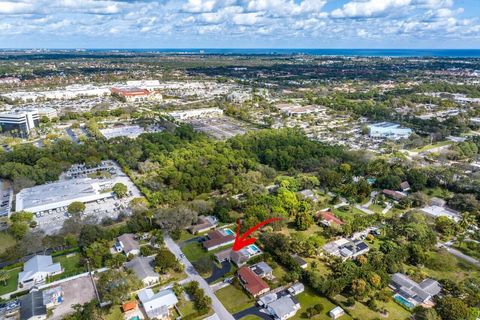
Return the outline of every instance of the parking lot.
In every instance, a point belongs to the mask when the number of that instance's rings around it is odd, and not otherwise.
[[[194,119],[187,121],[190,124],[198,131],[203,132],[212,137],[216,139],[222,140],[230,138],[234,136],[246,133],[249,129],[243,124],[233,119],[226,117],[217,117],[219,118],[198,119]]]
[[[83,304],[90,301],[95,298],[95,293],[92,281],[90,276],[86,276],[66,282],[61,284],[62,290],[64,294],[62,303],[54,308],[52,316],[48,319],[57,320],[61,320],[67,315],[74,311],[73,306],[76,304]]]

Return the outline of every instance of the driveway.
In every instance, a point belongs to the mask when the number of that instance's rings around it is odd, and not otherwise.
[[[212,302],[212,307],[216,314],[223,320],[233,320],[235,319],[227,310],[216,296],[213,291],[205,280],[200,276],[191,263],[188,259],[182,258],[183,254],[180,248],[169,236],[164,236],[164,242],[167,247],[177,258],[185,267],[185,271],[189,279],[193,281],[197,281],[202,289],[204,290],[205,294],[211,298]]]
[[[237,320],[238,320],[249,315],[254,315],[260,317],[261,319],[268,320],[272,320],[272,317],[269,315],[260,311],[260,308],[256,306],[254,306],[247,309],[246,309],[234,314],[233,317]]]
[[[208,278],[205,279],[208,284],[210,284],[221,278],[231,270],[231,263],[228,261],[224,261],[221,263],[222,267],[223,268],[218,268],[216,264],[212,263],[212,275]]]

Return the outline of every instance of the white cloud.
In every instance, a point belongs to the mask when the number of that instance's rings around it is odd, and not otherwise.
[[[345,4],[342,8],[339,8],[332,11],[331,15],[335,18],[362,18],[378,16],[386,13],[390,13],[392,10],[401,8],[407,6],[411,4],[412,0],[371,0],[363,1],[355,0]]]

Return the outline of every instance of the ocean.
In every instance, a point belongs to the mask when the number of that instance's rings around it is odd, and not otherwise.
[[[303,49],[299,48],[293,49],[280,49],[264,48],[246,49],[224,48],[208,48],[204,49],[198,48],[187,48],[183,49],[175,48],[162,49],[87,49],[84,51],[108,51],[131,52],[145,52],[166,53],[189,54],[212,54],[235,55],[303,55],[334,56],[342,56],[381,57],[433,57],[456,58],[480,58],[480,49]]]

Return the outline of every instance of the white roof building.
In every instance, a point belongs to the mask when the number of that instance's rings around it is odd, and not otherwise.
[[[168,114],[177,120],[180,120],[196,118],[205,118],[210,117],[219,116],[223,115],[223,110],[219,108],[213,107],[215,108],[203,108],[187,110],[177,111],[171,112]]]
[[[19,284],[26,285],[33,285],[44,282],[50,276],[64,272],[60,263],[54,263],[51,256],[42,255],[38,255],[25,262],[24,266],[23,271],[19,273]]]
[[[164,318],[168,317],[169,309],[173,308],[178,302],[177,297],[171,289],[162,290],[155,295],[152,289],[143,289],[138,293],[138,297],[143,306],[148,317],[152,319],[159,318]]]
[[[459,212],[453,210],[446,207],[444,207],[436,205],[431,205],[420,209],[422,212],[435,218],[442,216],[448,217],[456,222],[460,221],[461,217],[459,213]]]
[[[98,200],[114,196],[111,192],[101,192],[111,186],[111,181],[101,181],[88,178],[82,179],[74,179],[55,182],[23,189],[16,195],[16,205],[15,210],[20,211],[24,210],[34,213],[40,212],[67,206],[74,202],[78,201],[84,203],[92,202]]]
[[[267,309],[273,317],[277,320],[285,320],[293,317],[296,313],[301,307],[299,303],[295,297],[289,296],[288,295],[282,297],[277,300],[272,302],[268,305]]]
[[[408,128],[401,128],[399,124],[388,122],[382,122],[380,123],[372,124],[368,126],[370,130],[370,137],[379,138],[385,138],[395,140],[408,138],[412,134],[412,130]]]

